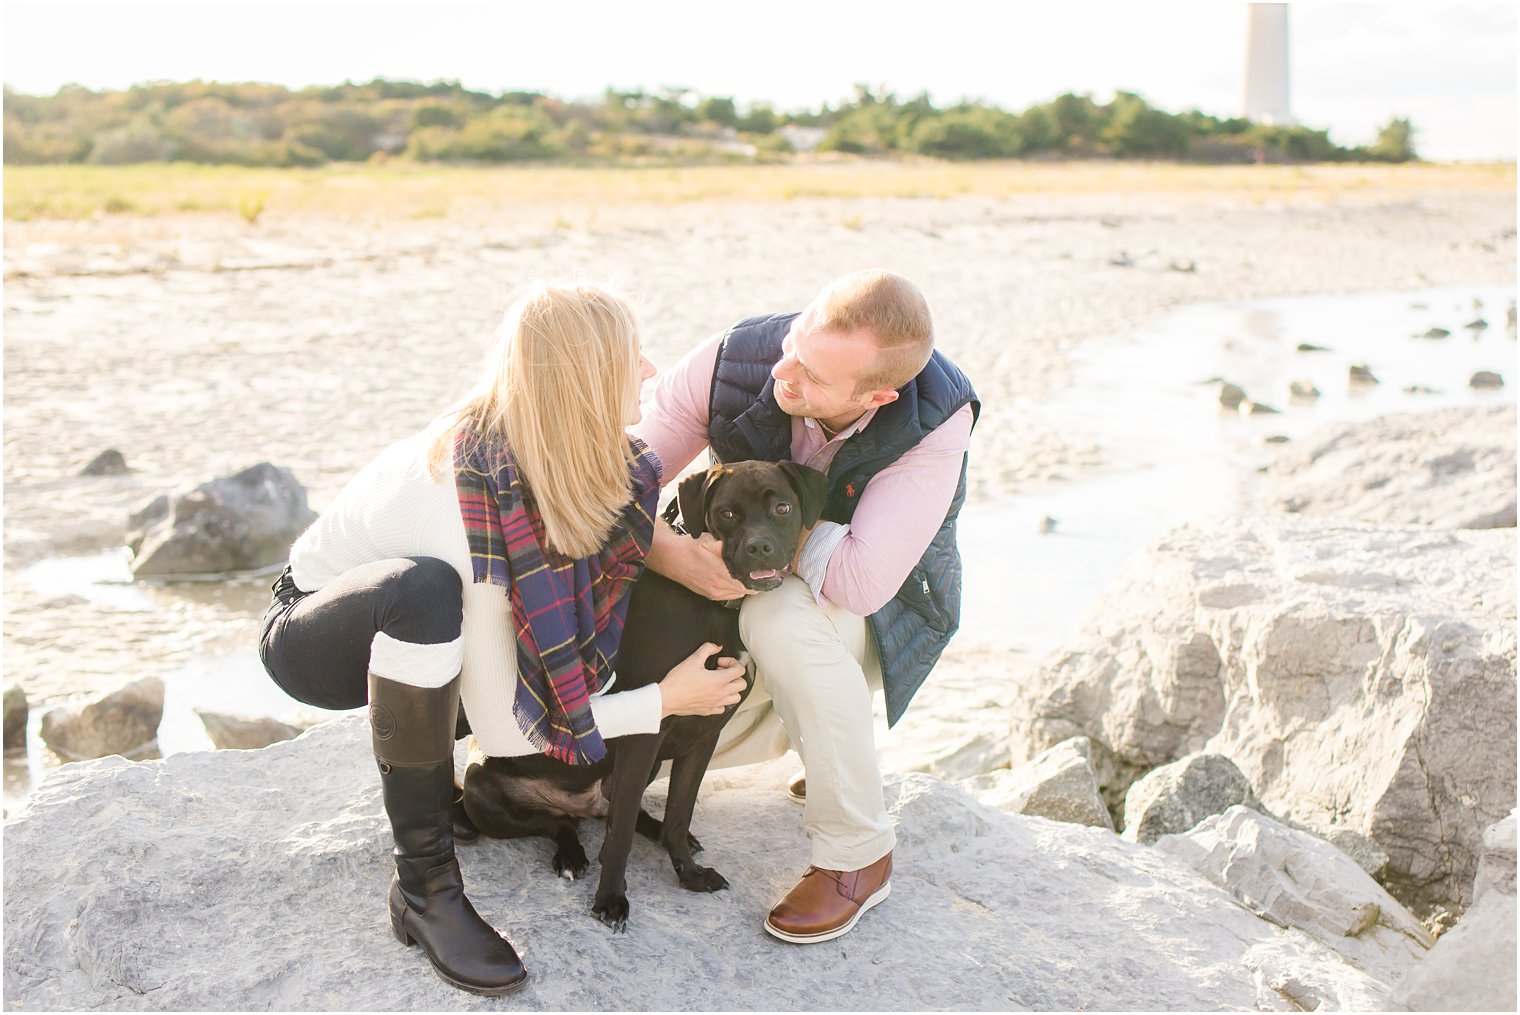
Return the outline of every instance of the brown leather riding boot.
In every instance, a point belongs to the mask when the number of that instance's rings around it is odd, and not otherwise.
[[[864,868],[854,871],[837,871],[810,866],[799,882],[771,911],[765,923],[765,930],[779,939],[798,944],[818,943],[839,937],[853,929],[862,914],[889,896],[892,857],[889,851],[885,856]]]
[[[464,893],[460,870],[454,852],[451,815],[454,792],[452,735],[459,696],[459,678],[439,688],[416,688],[370,673],[369,680],[373,748],[380,769],[384,804],[394,832],[396,874],[389,889],[388,906],[393,932],[404,945],[421,944],[439,978],[461,990],[492,996],[514,992],[525,983],[528,975],[512,945],[478,915]]]

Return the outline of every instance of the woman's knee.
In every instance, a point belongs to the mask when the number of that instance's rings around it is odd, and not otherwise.
[[[433,644],[453,641],[460,636],[462,620],[462,584],[458,572],[448,563],[433,557],[404,557],[393,578],[386,583],[389,592],[378,629],[397,640],[417,644]]]

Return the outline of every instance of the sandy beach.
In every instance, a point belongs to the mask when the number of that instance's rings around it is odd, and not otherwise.
[[[294,470],[319,511],[352,474],[386,444],[421,428],[468,380],[510,289],[531,277],[586,276],[625,285],[639,298],[647,353],[661,366],[742,315],[800,307],[826,279],[857,267],[884,266],[917,280],[934,308],[940,345],[974,379],[985,407],[972,447],[971,506],[999,503],[1119,464],[1106,441],[1067,433],[1034,410],[1072,383],[1071,350],[1084,340],[1134,329],[1181,305],[1269,296],[1515,283],[1516,220],[1513,171],[1491,188],[1365,187],[1302,195],[1216,189],[1194,195],[1119,190],[937,198],[803,198],[745,203],[505,204],[493,213],[432,218],[269,214],[254,227],[229,214],[7,223],[5,242],[4,646],[7,682],[20,682],[35,705],[252,649],[269,579],[145,588],[130,605],[54,591],[18,577],[41,562],[102,554],[121,544],[126,515],[155,495],[267,460]],[[1006,651],[963,639],[951,648],[935,684],[976,696],[974,673],[1002,664]],[[78,471],[104,448],[120,449],[132,474],[83,479]]]

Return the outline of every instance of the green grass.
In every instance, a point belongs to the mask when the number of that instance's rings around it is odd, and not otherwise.
[[[103,214],[149,216],[180,214],[240,215],[252,224],[287,216],[433,218],[466,217],[505,208],[539,205],[558,207],[630,204],[663,205],[704,201],[772,202],[814,198],[946,198],[969,195],[1004,198],[1028,194],[1110,193],[1183,195],[1237,201],[1370,199],[1419,189],[1514,191],[1515,165],[1421,165],[1211,166],[1126,162],[1000,162],[950,163],[927,160],[804,158],[786,164],[592,167],[567,165],[472,167],[401,163],[336,165],[314,169],[277,169],[183,164],[112,167],[74,165],[5,167],[4,215],[7,220],[81,219]]]

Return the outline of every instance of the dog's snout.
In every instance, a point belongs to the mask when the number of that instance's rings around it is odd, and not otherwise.
[[[775,549],[773,541],[766,536],[756,536],[745,543],[745,552],[752,557],[762,558],[772,555]]]

